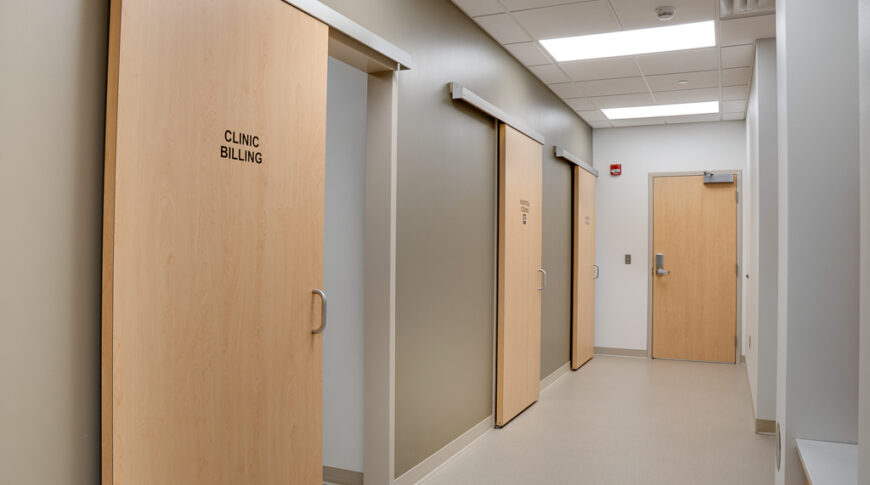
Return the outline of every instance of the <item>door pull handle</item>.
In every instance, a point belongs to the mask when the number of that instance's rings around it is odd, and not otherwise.
[[[546,270],[542,269],[539,268],[538,271],[542,273],[542,286],[536,289],[540,291],[543,290],[547,287],[548,281],[548,276]]]
[[[311,330],[313,334],[319,334],[323,332],[326,328],[327,316],[327,299],[326,294],[323,290],[317,289],[313,289],[311,294],[316,294],[320,296],[322,304],[321,317],[321,323],[319,328]]]

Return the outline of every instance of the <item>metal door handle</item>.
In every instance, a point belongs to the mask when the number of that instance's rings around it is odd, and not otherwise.
[[[547,273],[544,269],[539,268],[538,271],[542,273],[542,286],[537,288],[537,290],[544,290],[548,284]]]
[[[597,265],[593,265],[595,271],[594,272],[594,279],[598,279],[600,275],[600,267]]]
[[[669,271],[664,269],[664,257],[663,253],[656,253],[655,258],[656,274],[660,276],[668,275]]]
[[[311,331],[314,334],[319,334],[323,332],[326,328],[327,308],[327,299],[326,294],[323,290],[317,289],[313,289],[312,293],[320,296],[322,302],[321,321],[320,327]]]

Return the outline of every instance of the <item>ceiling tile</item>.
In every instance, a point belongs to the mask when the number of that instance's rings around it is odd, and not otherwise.
[[[723,71],[723,79],[722,86],[731,86],[747,84],[750,82],[752,68],[746,67],[741,68],[725,69]]]
[[[607,96],[603,96],[588,98],[596,107],[604,109],[609,108],[628,107],[645,106],[655,104],[652,96],[648,93],[642,93],[638,94],[619,95]]]
[[[529,41],[531,40],[518,24],[507,14],[494,15],[475,17],[474,20],[488,33],[497,41],[502,44],[508,44]]]
[[[571,82],[565,83],[557,83],[548,85],[555,94],[561,98],[575,98],[582,97],[583,93]]]
[[[722,89],[722,99],[726,101],[737,100],[744,100],[748,98],[749,89],[749,85],[741,85],[737,86],[727,86]]]
[[[598,110],[592,110],[590,111],[579,111],[578,113],[582,118],[588,122],[597,121],[607,121],[607,118]]]
[[[706,88],[702,89],[691,89],[671,91],[667,91],[653,92],[658,104],[673,104],[688,103],[710,101],[718,101],[720,97],[720,93],[719,88]]]
[[[721,112],[726,113],[740,112],[744,112],[746,108],[747,102],[746,100],[738,100],[734,101],[725,101],[721,103]]]
[[[537,42],[527,42],[525,43],[509,44],[504,46],[510,53],[526,66],[550,64],[553,62],[538,44]]]
[[[696,122],[706,122],[721,121],[721,115],[717,113],[712,114],[689,115],[681,116],[673,116],[666,119],[667,124],[689,123]]]
[[[754,44],[748,44],[738,46],[724,47],[721,49],[722,67],[725,68],[730,68],[752,66],[754,58]]]
[[[452,0],[454,4],[460,7],[468,16],[472,17],[497,13],[501,13],[505,11],[504,7],[500,4],[498,0]]]
[[[718,69],[719,65],[718,55],[716,46],[708,48],[662,53],[652,54],[638,56],[638,60],[644,75],[652,75],[711,70]]]
[[[588,96],[600,96],[620,94],[626,94],[648,92],[648,89],[642,77],[632,77],[630,78],[625,78],[601,80],[587,81],[577,83],[581,90]]]
[[[589,125],[593,128],[610,128],[612,127],[610,122],[606,121],[601,121],[597,122],[588,122]]]
[[[638,118],[640,119],[635,119],[613,120],[609,122],[615,127],[647,126],[652,125],[661,125],[665,124],[665,120],[662,118]]]
[[[566,0],[501,0],[501,3],[509,10],[513,11],[518,10],[523,10],[558,5],[568,3]]]
[[[758,39],[776,37],[776,28],[775,15],[770,15],[724,20],[719,22],[719,45],[723,46],[752,43]]]
[[[567,62],[559,63],[563,69],[574,81],[581,81],[641,76],[641,73],[633,57],[620,57],[616,58],[589,60]]]
[[[718,87],[719,82],[718,71],[703,71],[697,72],[651,76],[647,76],[646,79],[653,91],[663,91],[696,89]],[[682,80],[690,81],[685,85],[676,84]]]
[[[745,119],[745,113],[743,112],[736,112],[732,113],[723,113],[722,115],[722,119],[727,121],[732,120],[741,120]]]
[[[657,6],[668,5],[676,7],[675,18],[668,23],[679,24],[715,19],[715,1],[683,0],[654,1],[646,0],[611,0],[612,5],[623,28],[627,30],[662,26],[666,25],[657,18],[654,11]]]
[[[618,26],[611,13],[606,0],[591,1],[522,11],[513,14],[516,19],[529,33],[535,40],[609,32],[618,30]]]
[[[586,98],[574,98],[572,99],[566,99],[565,101],[570,107],[576,111],[586,111],[593,110],[597,109],[595,105],[590,101]]]
[[[560,69],[554,64],[549,64],[551,65],[533,66],[529,67],[529,70],[533,73],[546,84],[562,83],[570,81]]]

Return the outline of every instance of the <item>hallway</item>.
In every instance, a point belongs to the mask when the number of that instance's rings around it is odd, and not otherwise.
[[[770,484],[774,473],[774,438],[755,434],[749,389],[744,365],[709,364],[608,356],[597,356],[577,372],[564,375],[543,392],[539,401],[501,430],[493,429],[421,483],[425,485],[498,484]]]

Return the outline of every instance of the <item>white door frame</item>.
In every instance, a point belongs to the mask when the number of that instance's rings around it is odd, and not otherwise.
[[[735,364],[739,364],[743,355],[742,344],[742,328],[743,320],[742,309],[743,265],[742,261],[743,255],[743,210],[742,169],[733,170],[718,170],[671,172],[661,172],[649,173],[648,190],[649,197],[648,202],[648,305],[647,311],[648,315],[647,354],[648,358],[653,359],[653,289],[654,283],[653,272],[655,267],[654,254],[654,179],[660,177],[697,176],[701,176],[705,173],[722,174],[734,174],[736,178],[736,187],[737,197],[736,206],[737,216],[736,225],[737,251],[736,310],[735,325],[736,329],[735,356]]]

